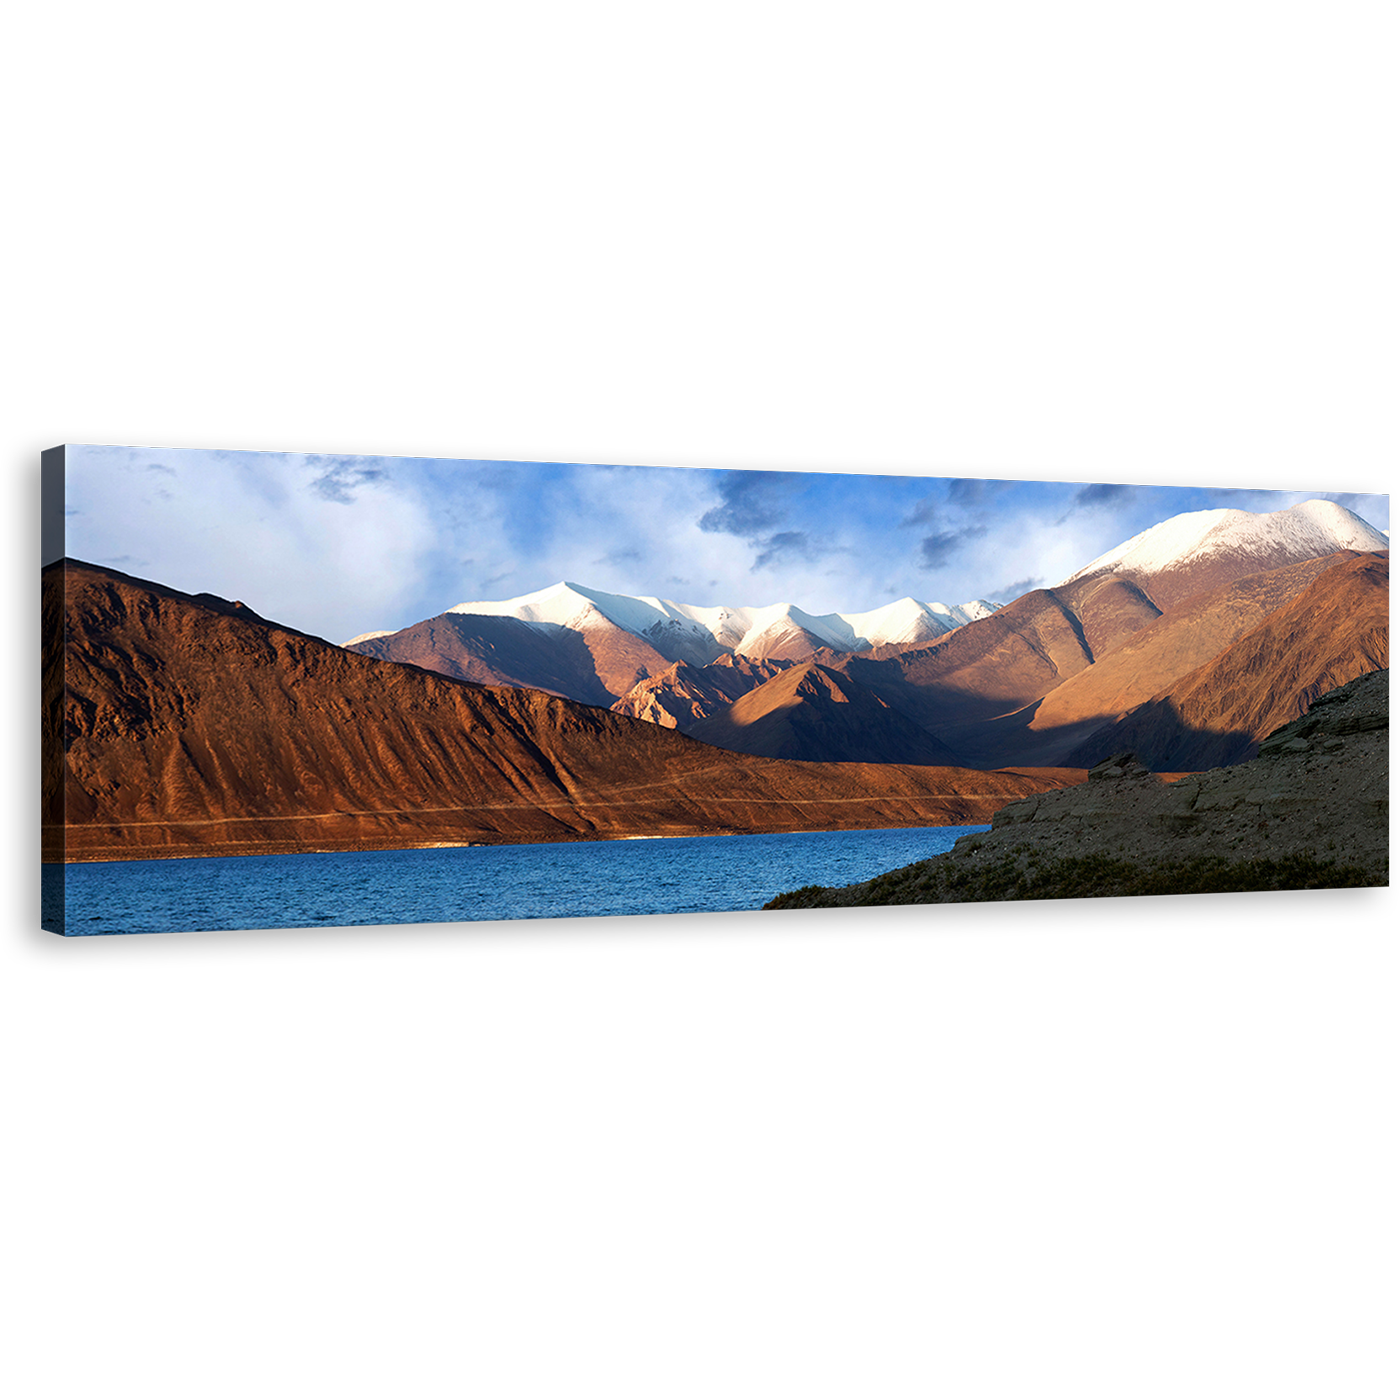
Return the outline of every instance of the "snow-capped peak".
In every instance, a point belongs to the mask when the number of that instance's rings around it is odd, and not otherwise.
[[[1318,557],[1345,549],[1365,551],[1388,548],[1388,537],[1336,502],[1314,499],[1273,513],[1253,513],[1236,509],[1219,509],[1185,513],[1163,521],[1104,554],[1062,581],[1066,583],[1106,572],[1121,572],[1150,575],[1222,555],[1258,556],[1261,561]]]
[[[451,607],[448,612],[495,616],[510,616],[526,622],[578,628],[592,621],[597,625],[599,618],[605,615],[597,605],[598,599],[609,599],[611,595],[593,593],[569,582],[561,582],[544,589],[508,600],[468,602]]]

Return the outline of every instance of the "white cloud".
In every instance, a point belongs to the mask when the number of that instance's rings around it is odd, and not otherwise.
[[[421,502],[385,477],[360,481],[338,499],[313,488],[325,468],[314,459],[253,453],[212,453],[70,448],[67,473],[68,508],[67,553],[190,592],[206,591],[241,600],[265,616],[337,640],[352,634],[361,619],[393,612],[398,599],[412,587],[413,562],[434,541],[433,521]]]

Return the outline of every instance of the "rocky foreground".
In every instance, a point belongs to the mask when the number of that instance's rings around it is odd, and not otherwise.
[[[1171,779],[1150,772],[1126,752],[1099,764],[1083,784],[1014,801],[995,814],[990,832],[962,837],[950,852],[845,888],[808,887],[778,896],[765,907],[771,909],[1388,885],[1388,669],[1364,675],[1314,701],[1307,713],[1268,736],[1253,761]]]

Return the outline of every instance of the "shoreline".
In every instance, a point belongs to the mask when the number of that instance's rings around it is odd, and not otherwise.
[[[109,854],[101,850],[58,858],[41,856],[41,866],[61,868],[78,865],[270,855],[331,855],[388,853],[398,851],[571,844],[676,839],[697,839],[773,835],[815,835],[865,831],[938,829],[948,827],[988,827],[991,817],[984,821],[944,820],[887,821],[880,824],[836,826],[771,827],[753,831],[730,828],[646,833],[576,833],[520,839],[477,838],[458,841],[412,841],[334,845],[287,842],[247,843],[215,843],[194,847],[154,847],[121,854]]]

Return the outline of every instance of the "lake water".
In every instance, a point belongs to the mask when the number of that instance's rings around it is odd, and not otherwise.
[[[66,901],[61,896],[61,866],[44,865],[44,923],[52,929],[62,920],[69,936],[198,930],[362,925],[755,910],[778,893],[810,884],[839,885],[859,881],[951,848],[958,837],[986,826],[925,828],[473,847],[418,850],[81,863],[68,865]]]

